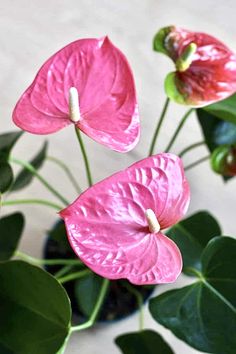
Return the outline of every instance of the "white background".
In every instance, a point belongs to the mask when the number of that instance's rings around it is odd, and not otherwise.
[[[152,51],[152,39],[157,30],[164,26],[174,24],[197,31],[203,31],[218,37],[236,51],[236,26],[235,22],[236,4],[234,0],[221,1],[205,0],[192,1],[188,0],[171,1],[145,0],[141,1],[133,0],[125,1],[93,0],[43,0],[39,1],[13,0],[0,0],[0,98],[0,133],[16,129],[11,120],[12,110],[19,97],[32,81],[37,71],[44,61],[56,51],[70,42],[80,38],[91,37],[99,37],[107,34],[114,43],[126,54],[134,72],[141,116],[142,132],[140,143],[131,153],[124,155],[113,152],[85,137],[84,138],[91,164],[94,180],[98,181],[146,156],[152,134],[164,102],[163,81],[167,73],[174,68],[169,59]],[[187,173],[191,186],[191,202],[189,213],[202,209],[209,209],[219,220],[226,235],[235,235],[235,180],[224,185],[221,178],[211,172],[207,162]],[[113,343],[114,337],[125,332],[137,330],[138,324],[138,316],[134,315],[127,320],[107,326],[100,326],[73,336],[67,348],[66,354],[119,354],[118,350]],[[28,219],[20,249],[39,257],[44,241],[45,231],[49,229],[56,219],[54,211],[40,206],[21,207]],[[50,136],[50,155],[63,159],[70,165],[83,189],[87,187],[83,163],[73,130],[69,127]],[[161,152],[165,147],[176,126],[186,109],[173,103],[170,108],[167,119],[158,141],[156,152]],[[62,172],[48,161],[41,172],[71,201],[77,196]],[[201,139],[200,132],[196,119],[193,115],[187,123],[172,151],[178,153],[186,146]],[[25,134],[14,150],[14,156],[26,159],[31,157],[40,147],[45,137]],[[145,326],[161,332],[177,354],[192,354],[197,352],[175,338],[171,333],[155,323],[146,310]],[[16,194],[12,198],[29,198],[36,197],[55,200],[36,180],[28,189]],[[189,153],[184,159],[185,165],[196,159],[196,153]],[[200,148],[196,151],[202,156],[206,155],[206,148]],[[156,290],[158,294],[171,286],[163,286]],[[174,286],[179,287],[187,280],[182,278]],[[4,208],[3,213],[8,213],[15,208]]]

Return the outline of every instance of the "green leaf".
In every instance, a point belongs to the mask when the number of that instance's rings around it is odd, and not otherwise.
[[[220,226],[214,217],[206,211],[200,211],[183,220],[177,224],[167,231],[167,235],[177,244],[181,251],[183,258],[183,273],[188,274],[187,267],[193,267],[200,270],[201,268],[201,263],[200,261],[203,250],[209,241],[211,239],[216,236],[221,236],[221,231]]]
[[[236,240],[229,237],[216,237],[209,242],[202,255],[202,273],[198,273],[196,269],[192,271],[199,275],[199,279],[194,283],[181,289],[173,290],[166,292],[150,301],[150,311],[155,320],[169,329],[178,337],[193,347],[201,351],[218,354],[232,354],[236,353],[236,296]]]
[[[204,107],[203,110],[219,118],[233,123],[236,124],[236,93],[228,98],[213,104]]]
[[[17,212],[12,214],[11,214],[1,218],[0,221],[0,262],[5,261],[11,258],[14,254],[17,248],[24,226],[24,218],[22,214]]]
[[[86,317],[89,317],[93,310],[97,301],[98,296],[102,285],[103,279],[95,274],[90,275],[77,280],[75,283],[75,295],[77,303],[79,308],[83,313]]]
[[[210,152],[213,152],[215,148],[221,145],[230,144],[236,144],[236,122],[235,124],[223,121],[219,119],[215,116],[202,109],[197,109],[197,114],[198,118],[202,131],[205,141]]]
[[[6,162],[0,162],[0,193],[4,193],[5,192],[9,189],[13,182],[14,176],[13,177],[13,172],[11,166]]]
[[[33,178],[33,176],[31,172],[24,168],[23,168],[16,177],[13,185],[11,189],[12,191],[16,191],[21,189],[28,185],[32,180]],[[36,155],[30,162],[31,165],[37,170],[42,166],[45,159],[46,158],[48,142],[45,142],[40,150]]]
[[[22,134],[24,133],[22,132],[13,132],[9,133],[5,133],[0,135],[0,162],[7,162],[10,152],[14,145]]]
[[[21,261],[10,261],[0,264],[0,350],[1,354],[32,354],[36,353],[45,354],[54,354],[61,348],[67,336],[69,329],[71,316],[70,303],[65,291],[63,287],[50,274],[39,268]]]
[[[128,333],[120,336],[115,339],[115,342],[121,350],[123,354],[174,354],[174,353],[167,343],[163,339],[159,334],[152,330],[144,330],[139,332]]]

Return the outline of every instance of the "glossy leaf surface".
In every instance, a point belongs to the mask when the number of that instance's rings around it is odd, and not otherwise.
[[[33,174],[25,168],[23,168],[16,177],[13,185],[11,189],[12,191],[16,191],[21,189],[25,187],[31,182],[33,178]],[[43,164],[46,158],[47,152],[48,143],[46,142],[45,142],[40,150],[36,155],[30,162],[31,165],[37,170],[42,167]]]
[[[161,52],[167,55],[172,59],[176,66],[176,71],[168,74],[165,83],[165,89],[168,97],[181,104],[185,104],[197,107],[204,106],[224,99],[235,93],[236,89],[236,56],[226,45],[214,37],[204,33],[191,31],[181,28],[173,26],[169,26],[161,29],[156,35],[154,39],[154,50]],[[189,49],[193,45],[197,48],[191,52]]]
[[[9,189],[13,182],[13,178],[14,178],[12,169],[9,163],[5,162],[0,162],[0,193],[4,193],[5,192]]]
[[[127,333],[116,338],[115,341],[117,345],[121,350],[121,352],[124,354],[174,354],[174,353],[167,343],[163,339],[158,333],[152,330],[142,330],[144,331],[137,332]]]
[[[11,261],[0,264],[0,350],[1,354],[7,354],[11,353],[18,354],[30,354],[34,353],[47,354],[54,354],[60,349],[69,331],[70,317],[71,317],[69,300],[64,289],[51,275],[39,268],[21,261]]]
[[[22,134],[22,132],[11,132],[9,133],[5,133],[0,135],[0,162],[7,162],[11,150],[19,138]]]
[[[204,111],[205,110],[211,114],[219,118],[230,122],[236,124],[236,94],[233,94],[233,95],[226,99],[216,103],[204,107]]]
[[[199,279],[194,283],[181,289],[172,290],[164,293],[150,301],[150,311],[155,320],[169,329],[179,338],[198,350],[209,353],[222,354],[232,354],[236,352],[236,339],[235,335],[236,327],[236,300],[235,296],[236,290],[236,240],[228,237],[216,237],[209,242],[202,255],[202,271],[199,275]]]
[[[167,231],[167,236],[171,238],[178,246],[180,248],[183,259],[183,271],[188,274],[187,267],[193,267],[200,270],[201,264],[201,255],[205,247],[210,240],[214,237],[221,235],[221,230],[219,225],[215,218],[210,214],[206,211],[200,211],[181,221],[177,224]]]
[[[16,250],[24,227],[24,218],[22,214],[20,213],[14,213],[9,215],[5,216],[0,219],[0,262],[5,261],[11,258]]]
[[[197,112],[198,119],[200,124],[205,141],[210,152],[214,152],[214,149],[221,145],[230,144],[236,144],[236,124],[220,119],[216,116],[209,112],[202,109],[198,109]]]
[[[140,161],[123,171],[117,173],[101,182],[96,184],[80,195],[78,199],[60,213],[65,222],[70,243],[75,252],[86,265],[100,275],[112,279],[126,278],[135,284],[155,284],[175,281],[182,268],[182,262],[181,255],[176,245],[162,233],[162,230],[178,222],[186,212],[189,202],[189,186],[185,177],[181,161],[177,156],[170,154],[160,154]],[[145,214],[147,209],[153,210],[160,225],[160,231],[156,233],[150,232]]]
[[[13,115],[14,122],[22,129],[37,134],[47,134],[55,132],[72,123],[69,111],[69,91],[71,87],[76,87],[79,96],[80,119],[75,125],[94,140],[110,148],[120,152],[125,152],[132,149],[136,144],[139,138],[140,131],[136,97],[134,82],[132,73],[126,58],[122,52],[112,44],[108,37],[103,37],[99,39],[82,39],[71,43],[49,58],[39,71],[34,81],[21,97],[16,106]]]
[[[75,284],[75,292],[76,300],[81,311],[82,311],[84,316],[89,317],[91,314],[96,304],[101,288],[103,280],[102,278],[93,273],[92,274],[77,280]]]

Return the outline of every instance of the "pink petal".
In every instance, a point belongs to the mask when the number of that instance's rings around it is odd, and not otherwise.
[[[140,131],[139,119],[134,82],[131,70],[125,56],[105,37],[100,39],[84,39],[76,41],[68,45],[51,57],[40,69],[34,81],[18,102],[13,114],[13,120],[20,127],[32,133],[45,134],[56,131],[71,123],[69,115],[69,90],[72,86],[77,88],[79,95],[81,118],[77,126],[89,136],[95,140],[117,151],[124,152],[128,151],[134,147],[139,139]]]
[[[162,229],[166,228],[179,220],[186,211],[189,201],[189,188],[182,169],[182,163],[177,156],[170,154],[159,154],[145,159],[89,188],[72,204],[60,213],[65,222],[70,243],[75,252],[85,264],[98,274],[111,279],[126,278],[135,284],[149,284],[170,282],[174,281],[181,271],[182,263],[180,252],[175,244],[161,233],[155,234],[150,233],[145,215],[146,209],[152,209],[155,213]]]
[[[187,71],[181,72],[176,71],[175,75],[170,76],[169,80],[176,86],[176,90],[173,94],[173,89],[167,88],[167,94],[171,95],[177,102],[187,104],[194,106],[204,106],[226,98],[231,95],[236,91],[236,55],[223,43],[214,37],[204,33],[190,31],[173,26],[166,30],[163,40],[163,47],[161,51],[170,56],[175,63],[189,44],[194,43],[197,45],[197,50],[193,57],[192,63]]]

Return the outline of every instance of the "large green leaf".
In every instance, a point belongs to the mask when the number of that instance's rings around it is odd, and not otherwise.
[[[128,333],[120,336],[115,339],[115,342],[121,350],[123,354],[174,354],[174,353],[167,343],[163,339],[159,334],[152,330],[144,330],[139,332]]]
[[[228,98],[218,102],[202,108],[206,111],[219,118],[233,123],[236,124],[236,93]]]
[[[0,264],[0,354],[55,354],[61,347],[68,333],[70,324],[71,313],[69,300],[63,287],[58,283],[56,279],[42,269],[21,261],[10,261]]]
[[[16,191],[21,189],[28,185],[32,180],[33,178],[33,174],[25,168],[23,168],[16,177],[13,185],[11,189],[12,191]],[[31,165],[37,170],[42,166],[45,159],[46,158],[48,142],[45,142],[40,150],[36,155],[30,162]]]
[[[202,109],[197,109],[197,114],[198,118],[202,131],[206,144],[210,152],[214,152],[214,149],[221,145],[230,144],[236,144],[236,121],[235,124],[223,121],[212,114]]]
[[[0,262],[5,261],[11,258],[14,254],[15,250],[16,250],[24,227],[24,218],[22,214],[17,212],[12,214],[11,214],[1,218],[0,221]]]
[[[177,244],[181,251],[183,258],[183,269],[184,273],[188,274],[188,267],[193,267],[200,270],[201,264],[200,260],[203,250],[209,241],[211,239],[216,236],[221,236],[221,231],[220,226],[214,217],[206,211],[200,211],[183,220],[168,230],[166,234]]]
[[[236,240],[229,237],[216,237],[209,242],[202,255],[202,272],[192,269],[199,276],[198,280],[194,283],[181,289],[173,290],[163,293],[150,301],[150,311],[155,320],[169,329],[178,337],[193,347],[204,352],[219,354],[235,354],[236,352],[236,279]]]
[[[103,279],[95,274],[90,275],[77,280],[75,284],[75,295],[78,306],[85,316],[88,317],[90,316],[94,308],[102,286]]]
[[[6,162],[0,162],[0,193],[4,193],[5,192],[9,189],[13,182],[14,176],[13,177],[13,172],[11,166]]]
[[[14,145],[22,134],[24,132],[12,132],[8,133],[5,133],[0,135],[0,162],[6,162],[8,159],[10,152]]]

